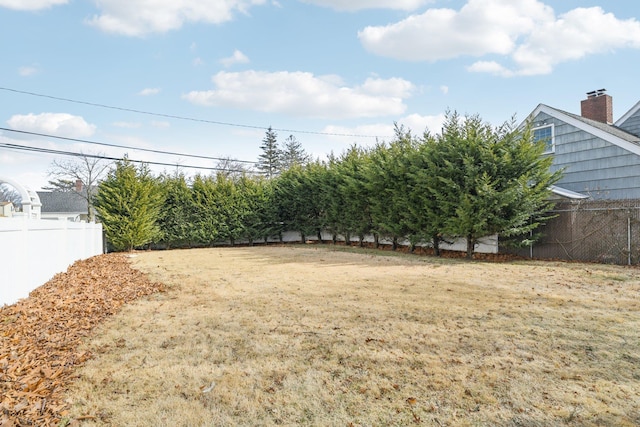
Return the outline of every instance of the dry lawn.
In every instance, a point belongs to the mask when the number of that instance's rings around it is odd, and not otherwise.
[[[79,372],[80,377],[67,394],[73,419],[83,419],[83,425],[142,426],[255,426],[288,425],[351,426],[427,425],[432,426],[640,426],[640,270],[600,265],[530,262],[490,263],[447,260],[315,245],[299,246],[210,249],[138,253],[132,260],[134,267],[148,273],[151,280],[165,283],[168,291],[132,303],[100,327],[86,347],[96,355]]]

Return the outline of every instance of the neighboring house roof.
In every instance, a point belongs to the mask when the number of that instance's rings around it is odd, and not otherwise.
[[[75,191],[56,191],[52,192],[37,192],[40,198],[42,204],[41,213],[87,213],[87,201],[83,196]]]
[[[544,113],[552,117],[554,117],[582,130],[640,156],[640,138],[615,126],[589,119],[548,106],[544,104],[539,104],[537,108],[528,116],[528,120],[534,120],[540,113]],[[616,123],[621,123],[625,120],[620,120]],[[636,105],[640,109],[640,102]]]

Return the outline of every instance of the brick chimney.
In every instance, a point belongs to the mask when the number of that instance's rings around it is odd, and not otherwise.
[[[581,101],[581,115],[582,117],[609,124],[613,123],[612,97],[606,94],[606,89],[598,89],[600,90],[592,91],[587,93],[587,99]]]
[[[75,190],[78,192],[82,192],[83,188],[83,184],[82,180],[78,179],[76,179],[75,184]]]

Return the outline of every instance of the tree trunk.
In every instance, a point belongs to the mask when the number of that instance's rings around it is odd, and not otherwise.
[[[332,236],[333,245],[336,245],[337,241],[337,234],[333,233]]]
[[[306,241],[306,237],[303,231],[300,232],[301,238],[302,243],[305,243]]]
[[[473,255],[474,251],[475,243],[473,238],[472,235],[468,235],[467,238],[467,249],[466,258],[469,259],[473,259]]]
[[[377,250],[379,247],[379,235],[376,233],[374,233],[374,245]]]
[[[435,234],[432,238],[434,253],[435,256],[439,257],[441,256],[439,244],[440,243],[440,239],[439,235]]]
[[[358,236],[359,238],[359,247],[362,248],[364,247],[364,235],[360,235]]]
[[[318,241],[319,243],[323,243],[322,237],[322,233],[320,229],[318,229],[317,232]]]
[[[349,232],[345,233],[345,246],[351,246],[351,236]]]
[[[395,251],[397,250],[398,246],[398,238],[394,236],[392,242],[392,250]]]

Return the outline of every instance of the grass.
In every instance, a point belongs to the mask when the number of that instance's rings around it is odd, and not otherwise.
[[[132,264],[168,286],[168,291],[134,303],[115,316],[85,345],[95,354],[66,395],[74,417],[84,420],[83,425],[147,426],[302,425],[366,426],[371,425],[539,426],[558,425],[595,426],[603,425],[634,426],[640,423],[640,270],[611,266],[533,262],[483,263],[347,250],[316,246],[209,249],[139,253]]]

